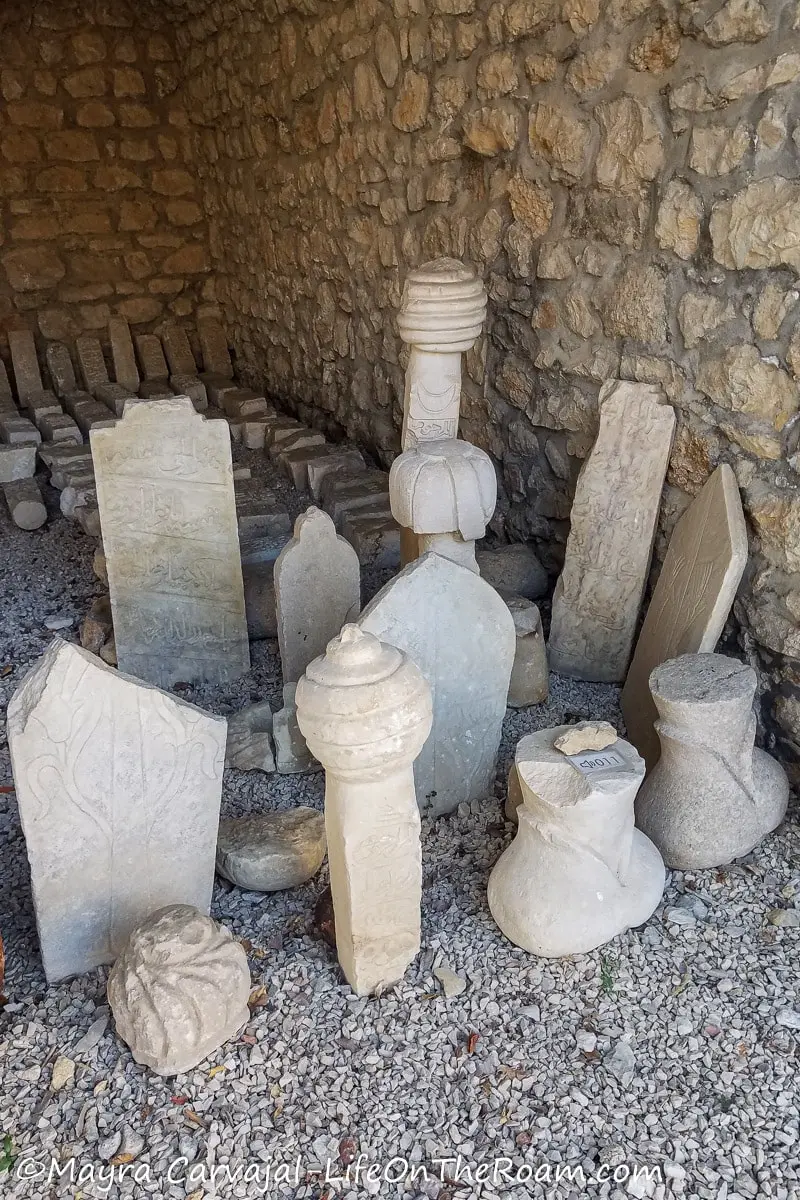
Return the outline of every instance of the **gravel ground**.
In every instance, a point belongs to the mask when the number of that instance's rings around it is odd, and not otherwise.
[[[302,888],[266,897],[217,882],[212,913],[248,944],[254,987],[264,989],[245,1032],[192,1073],[164,1081],[135,1064],[108,1024],[104,969],[47,989],[39,961],[26,862],[5,738],[0,747],[0,929],[6,941],[8,1003],[0,1015],[0,1194],[4,1197],[317,1197],[401,1196],[461,1200],[473,1197],[694,1196],[717,1200],[800,1197],[798,928],[770,924],[768,914],[778,907],[800,913],[800,838],[791,820],[749,857],[719,871],[671,873],[663,904],[649,922],[596,952],[558,961],[537,960],[511,946],[494,925],[486,905],[487,874],[513,834],[502,813],[504,778],[518,738],[535,729],[590,715],[620,724],[617,689],[552,678],[549,703],[507,715],[495,797],[423,827],[424,882],[422,952],[401,984],[377,999],[353,996],[314,920],[315,905],[327,882],[325,871]],[[101,586],[91,573],[92,542],[57,514],[36,534],[17,531],[2,511],[0,525],[5,568],[0,579],[0,697],[4,707],[22,676],[50,641],[47,618],[81,618]],[[286,777],[228,771],[224,783],[224,815],[322,802],[322,776]],[[182,694],[220,713],[264,697],[280,706],[280,669],[275,644],[255,643],[251,675],[232,685]],[[50,1080],[58,1055],[76,1062],[75,1078],[53,1094]],[[459,974],[467,987],[446,999],[433,971],[441,965]]]

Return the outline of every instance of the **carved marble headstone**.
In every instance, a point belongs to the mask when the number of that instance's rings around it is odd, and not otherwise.
[[[44,392],[33,333],[28,330],[8,330],[8,339],[18,398],[20,405],[25,408],[27,401]]]
[[[219,683],[240,677],[250,666],[228,429],[224,422],[207,420],[195,412],[188,397],[174,396],[154,404],[129,400],[123,417],[114,428],[92,429],[91,444],[120,668],[161,686],[192,680]]]
[[[620,682],[625,678],[652,552],[663,484],[668,462],[675,421],[673,408],[661,402],[663,394],[658,386],[609,380],[600,391],[600,426],[597,440],[578,477],[564,566],[554,592],[549,647],[550,668],[559,673],[592,681]]]
[[[55,393],[60,397],[76,392],[78,388],[74,368],[68,347],[62,343],[54,342],[49,342],[45,352],[48,369]]]
[[[325,767],[325,818],[338,957],[347,980],[358,994],[367,994],[398,981],[419,949],[422,872],[419,812],[415,801],[412,762],[426,739],[431,723],[431,693],[419,669],[407,656],[361,631],[357,626],[347,625],[329,645],[326,654],[312,661],[297,688],[297,719],[311,751]]]
[[[494,589],[471,570],[435,553],[427,553],[406,567],[377,594],[358,619],[360,627],[405,652],[419,666],[433,691],[433,729],[414,766],[417,795],[420,810],[435,816],[454,810],[461,802],[483,797],[491,789],[516,645],[515,626],[509,609]]]
[[[664,865],[655,846],[634,825],[634,796],[644,776],[644,763],[631,745],[619,739],[606,748],[565,755],[553,743],[572,727],[565,726],[538,731],[523,738],[516,748],[515,765],[523,802],[515,808],[519,826],[515,839],[500,857],[489,878],[488,900],[491,913],[504,934],[515,944],[533,954],[549,957],[586,953],[630,927],[644,924],[660,902],[665,880]]]
[[[130,390],[134,394],[138,391],[140,380],[139,372],[137,368],[133,342],[127,320],[122,317],[111,317],[108,326],[114,372],[116,382]]]
[[[164,904],[187,903],[207,912],[211,900],[226,737],[226,721],[106,666],[90,652],[57,639],[21,682],[8,707],[8,734],[16,790],[31,869],[34,904],[46,976],[50,982],[114,961],[136,924]]]
[[[719,466],[677,522],[640,632],[621,697],[621,706],[629,738],[651,769],[659,757],[659,741],[654,728],[657,712],[648,684],[653,668],[679,655],[713,651],[722,632],[748,559],[748,538],[737,483],[730,465]]]
[[[757,683],[756,673],[751,666],[719,654],[686,654],[657,666],[649,680],[659,717],[656,726],[662,753],[636,799],[636,824],[655,842],[668,865],[681,870],[696,870],[724,865],[750,852],[764,836],[779,825],[786,811],[789,788],[784,769],[764,751],[754,747],[756,720],[752,705]]]
[[[296,682],[311,661],[322,653],[330,640],[339,632],[346,621],[354,619],[360,611],[360,566],[357,554],[345,539],[338,535],[330,517],[320,509],[312,507],[296,519],[293,537],[280,553],[275,563],[274,572],[278,635],[284,683]]]
[[[233,379],[234,372],[225,332],[220,322],[211,318],[200,318],[197,327],[203,359],[204,372],[210,374]]]

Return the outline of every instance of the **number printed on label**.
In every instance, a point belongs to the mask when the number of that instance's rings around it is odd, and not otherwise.
[[[566,756],[582,773],[590,773],[625,766],[625,760],[618,752],[612,749],[589,751],[579,754]]]

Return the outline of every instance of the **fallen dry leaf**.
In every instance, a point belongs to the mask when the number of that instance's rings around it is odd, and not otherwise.
[[[132,1162],[134,1159],[134,1155],[128,1152],[123,1152],[112,1157],[109,1161],[111,1165],[123,1165]]]
[[[476,1032],[472,1032],[469,1036],[467,1047],[468,1054],[473,1054],[477,1046],[480,1035]]]
[[[208,1075],[209,1078],[213,1078],[219,1074],[225,1071],[225,1065],[217,1065],[209,1070]]]
[[[358,1149],[358,1144],[355,1138],[351,1136],[347,1136],[340,1141],[339,1148],[339,1157],[343,1165],[347,1166],[355,1160]]]
[[[251,1010],[256,1009],[265,1005],[267,1001],[267,989],[264,985],[260,985],[252,991],[248,1000],[248,1006]]]
[[[184,1111],[184,1115],[187,1121],[200,1128],[206,1128],[205,1123],[199,1115],[190,1108],[186,1108]]]

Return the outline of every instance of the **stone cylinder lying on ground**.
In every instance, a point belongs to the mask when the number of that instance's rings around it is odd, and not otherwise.
[[[31,531],[39,528],[46,522],[47,514],[38,485],[31,477],[12,481],[3,485],[3,491],[12,520],[21,529]]]
[[[368,994],[399,980],[420,947],[421,866],[420,821],[414,788],[413,761],[428,737],[432,721],[431,691],[420,671],[406,655],[353,625],[346,625],[321,656],[311,663],[297,686],[297,719],[310,748],[326,770],[325,814],[338,958],[348,982],[358,994]]]

